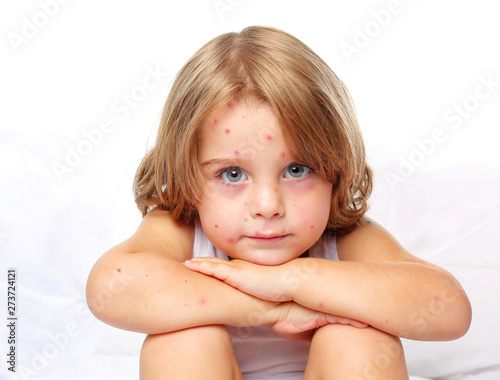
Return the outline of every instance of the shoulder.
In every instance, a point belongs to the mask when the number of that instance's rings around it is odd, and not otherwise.
[[[337,249],[340,260],[349,261],[390,262],[411,262],[425,264],[427,263],[413,255],[409,252],[396,240],[394,236],[381,225],[371,218],[363,217],[350,232],[343,234],[337,234]]]
[[[162,210],[156,209],[149,212],[143,219],[139,227],[132,237],[122,244],[127,247],[127,251],[144,252],[154,252],[167,255],[176,260],[183,261],[187,259],[191,256],[194,240],[194,225],[175,220],[169,212]]]

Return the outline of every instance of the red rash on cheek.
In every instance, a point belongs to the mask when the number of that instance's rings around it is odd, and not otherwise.
[[[234,239],[232,238],[228,238],[227,241],[227,243],[233,243],[234,241]]]

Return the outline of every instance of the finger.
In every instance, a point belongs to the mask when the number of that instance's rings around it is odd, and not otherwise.
[[[205,260],[188,260],[183,263],[185,267],[191,270],[207,275],[212,276],[224,281],[229,277],[229,267],[224,260],[219,261]]]
[[[360,321],[348,318],[342,317],[338,317],[339,321],[340,324],[349,325],[354,326],[352,327],[363,328],[368,327],[368,324]]]
[[[220,258],[214,257],[195,257],[186,261],[197,262],[202,262],[206,261],[215,262],[223,262],[227,263],[227,261]]]

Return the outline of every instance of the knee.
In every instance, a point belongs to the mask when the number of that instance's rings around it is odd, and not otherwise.
[[[318,329],[313,337],[313,344],[330,354],[330,357],[336,357],[341,361],[354,363],[353,366],[363,379],[396,378],[400,379],[407,378],[406,365],[403,348],[399,338],[371,327],[363,328],[357,328],[345,325],[327,325]],[[387,374],[397,374],[392,377]]]
[[[370,350],[388,352],[393,356],[403,355],[403,351],[400,339],[397,337],[371,327],[363,328],[358,328],[348,325],[332,324],[321,327],[317,330],[313,337],[314,340],[320,340],[332,344],[337,345],[342,349],[351,346],[361,348],[365,350]]]
[[[147,336],[143,344],[140,357],[140,367],[141,379],[170,379],[180,378],[201,379],[206,378],[229,379],[242,379],[232,348],[230,336],[224,325],[212,325],[192,328],[169,333]],[[195,363],[192,358],[196,358]]]
[[[152,353],[153,354],[160,351],[164,353],[169,352],[181,353],[184,349],[191,354],[204,353],[209,349],[215,345],[222,347],[230,347],[231,343],[230,336],[225,326],[219,325],[198,327],[162,334],[152,335],[148,335],[145,340],[142,347],[141,354],[145,356]]]

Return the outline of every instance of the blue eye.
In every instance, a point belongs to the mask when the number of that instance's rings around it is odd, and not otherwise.
[[[304,165],[298,164],[292,164],[287,167],[287,168],[285,172],[285,177],[290,178],[299,178],[303,177],[311,172],[310,168]]]
[[[219,176],[223,181],[233,183],[237,183],[243,181],[247,178],[247,176],[240,168],[236,167],[230,167],[232,168],[225,169],[219,173]]]

